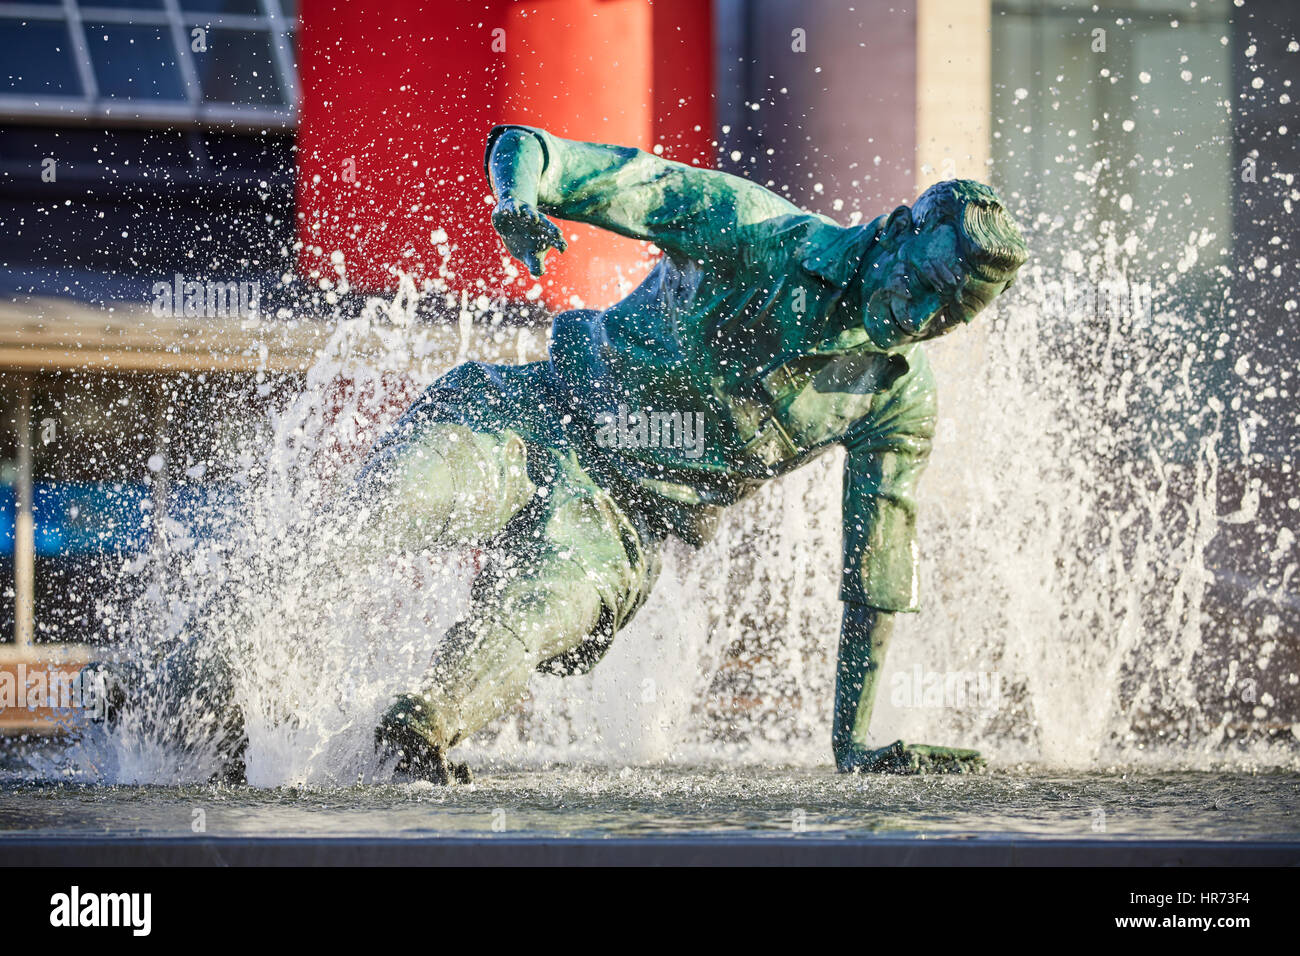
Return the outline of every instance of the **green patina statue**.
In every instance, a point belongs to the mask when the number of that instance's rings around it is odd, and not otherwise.
[[[656,575],[659,543],[670,534],[696,545],[710,536],[721,510],[838,444],[847,450],[843,489],[842,621],[832,747],[840,771],[960,771],[982,764],[975,751],[915,745],[867,746],[867,729],[895,614],[918,609],[915,486],[928,458],[936,417],[934,380],[920,342],[964,325],[1009,286],[1027,254],[1022,238],[991,188],[961,179],[931,186],[913,206],[847,229],[739,177],[671,162],[636,149],[569,141],[527,126],[499,126],[489,136],[485,166],[497,201],[492,222],[511,254],[540,276],[548,250],[565,251],[562,233],[546,216],[582,222],[656,244],[664,257],[634,292],[605,311],[568,311],[555,317],[549,361],[520,366],[461,365],[430,388],[378,444],[359,481],[357,497],[388,548],[483,546],[493,558],[473,586],[471,612],[447,635],[420,690],[398,699],[377,734],[411,772],[442,780],[464,772],[446,759],[448,750],[521,700],[533,671],[568,675],[591,667],[645,599]]]
[[[407,772],[442,782],[468,777],[447,751],[523,699],[532,673],[573,674],[591,668],[643,603],[657,575],[659,547],[668,535],[699,545],[711,535],[721,510],[837,445],[844,445],[842,601],[832,748],[839,771],[915,772],[972,770],[983,763],[975,751],[901,743],[873,750],[866,735],[895,614],[918,609],[915,487],[929,455],[936,419],[935,382],[920,343],[964,325],[1009,286],[1027,254],[1020,234],[991,188],[965,179],[936,184],[917,200],[865,225],[844,228],[740,177],[670,162],[636,149],[569,141],[527,126],[500,126],[489,137],[485,164],[497,201],[492,222],[511,254],[540,276],[548,250],[565,251],[565,241],[548,214],[655,243],[664,257],[634,292],[605,311],[571,310],[555,317],[549,361],[518,366],[461,364],[429,388],[378,443],[354,486],[345,523],[374,555],[401,550],[481,547],[488,561],[472,586],[470,610],[443,639],[421,686],[398,698],[377,728],[378,745]],[[208,686],[223,680],[219,658],[193,640],[165,663],[181,687]],[[219,720],[232,763],[238,762],[242,732],[237,716]]]

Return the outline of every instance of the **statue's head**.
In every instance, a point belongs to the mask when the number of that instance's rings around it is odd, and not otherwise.
[[[883,348],[936,337],[967,323],[1010,285],[1029,254],[1022,236],[993,189],[974,180],[949,180],[929,187],[912,207],[900,206],[888,217],[879,239],[885,254],[874,260],[865,320],[873,341]]]

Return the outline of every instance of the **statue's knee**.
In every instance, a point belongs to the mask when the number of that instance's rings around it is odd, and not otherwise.
[[[386,491],[386,510],[395,517],[402,517],[418,541],[471,544],[495,535],[533,496],[537,489],[527,474],[527,446],[514,432],[478,432],[462,425],[435,425],[398,453]]]
[[[376,735],[380,742],[391,747],[410,750],[422,747],[446,747],[452,744],[448,718],[438,694],[434,693],[401,694],[382,717]]]
[[[492,615],[502,626],[512,631],[537,660],[554,656],[579,644],[595,631],[604,611],[604,604],[598,591],[589,581],[579,576],[539,574],[535,576],[523,574],[506,581],[493,605]]]

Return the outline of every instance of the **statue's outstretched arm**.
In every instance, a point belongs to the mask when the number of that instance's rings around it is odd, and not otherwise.
[[[558,227],[543,215],[538,206],[538,192],[541,176],[546,164],[546,157],[541,140],[523,130],[508,129],[491,143],[486,160],[488,175],[497,203],[492,216],[493,225],[512,256],[524,263],[534,276],[541,276],[545,270],[544,258],[551,248],[563,254],[567,245]]]
[[[498,202],[493,222],[512,253],[532,269],[550,248],[564,249],[562,236],[546,215],[590,224],[629,237],[653,242],[669,254],[723,269],[736,260],[741,246],[760,224],[781,216],[806,215],[784,199],[747,180],[720,172],[673,162],[638,149],[568,140],[529,126],[497,126],[489,136],[486,169]]]

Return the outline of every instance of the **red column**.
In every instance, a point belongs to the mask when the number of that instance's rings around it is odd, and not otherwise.
[[[440,265],[429,235],[442,228],[453,246],[451,286],[520,295],[534,283],[530,277],[504,287],[500,244],[490,229],[489,189],[481,170],[484,136],[495,122],[519,122],[542,126],[562,136],[654,148],[657,141],[667,156],[688,161],[707,161],[712,136],[710,3],[685,0],[544,0],[425,3],[377,0],[361,5],[328,0],[303,0],[300,41],[302,90],[297,187],[301,272],[334,276],[329,254],[342,251],[353,287],[372,291],[393,287],[393,267],[426,276]],[[563,225],[573,238],[565,257],[551,255],[542,298],[552,308],[609,304],[621,294],[620,281],[635,281],[648,267],[647,246],[570,223]]]
[[[495,116],[495,94],[505,67],[501,55],[491,50],[492,30],[502,26],[507,0],[413,4],[402,0],[370,0],[363,4],[324,0],[304,0],[301,6],[300,49],[301,102],[297,180],[298,236],[305,246],[298,263],[304,273],[323,267],[330,276],[329,255],[336,250],[343,252],[353,286],[366,290],[392,287],[391,266],[419,272],[437,263],[428,237],[438,227],[444,228],[459,246],[458,263],[470,274],[482,274],[489,247],[480,227],[485,189],[479,169],[483,135]]]

